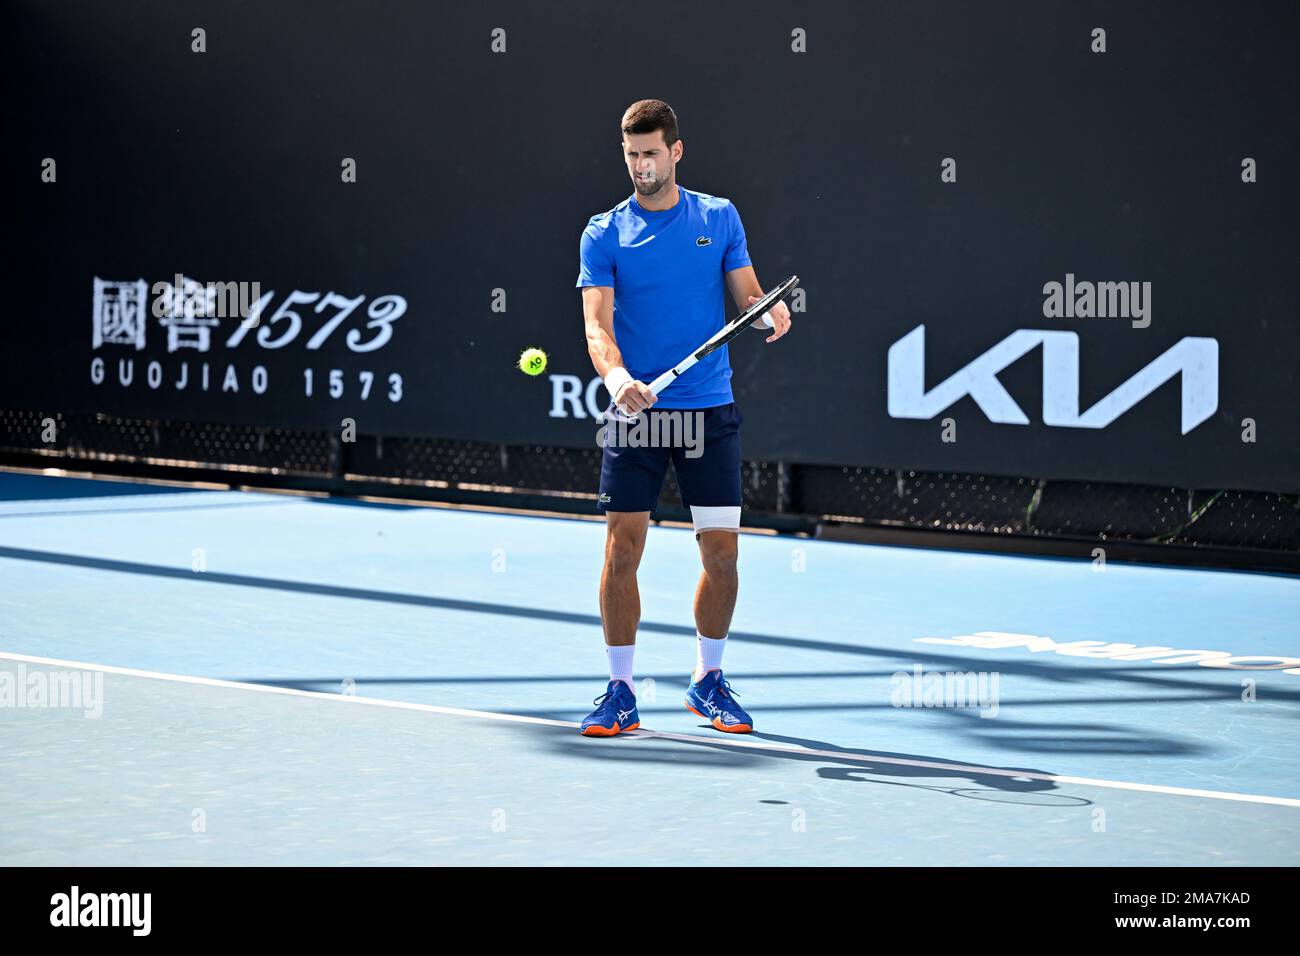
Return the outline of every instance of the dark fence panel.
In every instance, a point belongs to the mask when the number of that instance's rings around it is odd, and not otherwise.
[[[616,120],[631,100],[658,95],[678,108],[686,150],[678,175],[684,186],[732,198],[743,217],[761,280],[804,277],[794,333],[775,347],[745,339],[731,348],[748,458],[812,465],[1281,492],[1300,491],[1300,417],[1295,414],[1300,321],[1295,48],[1300,11],[1296,4],[1006,2],[657,4],[648,23],[644,7],[592,2],[552,4],[20,2],[8,5],[4,71],[12,82],[5,184],[21,243],[6,259],[8,302],[0,360],[0,407],[340,433],[349,419],[361,435],[594,449],[599,394],[583,344],[575,282],[578,234],[590,214],[613,207],[630,192],[617,143]],[[152,313],[154,287],[180,274],[198,282],[257,282],[265,303],[255,329],[234,318],[174,322]],[[1044,315],[1046,284],[1151,283],[1142,309],[1106,318]],[[549,374],[529,380],[511,366],[530,344],[550,352]],[[1015,481],[988,486],[1010,515],[1022,507]],[[1258,163],[1258,182],[1242,182],[1244,160]],[[1106,53],[1092,52],[1094,29],[1105,29]],[[956,182],[941,181],[944,160],[955,161]],[[56,181],[41,181],[45,159],[55,160]],[[356,183],[341,181],[346,161],[356,161]]]

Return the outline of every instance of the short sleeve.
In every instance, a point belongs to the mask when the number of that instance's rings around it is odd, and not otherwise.
[[[598,241],[595,227],[589,224],[585,229],[580,240],[580,266],[577,287],[614,286],[614,262]]]
[[[752,264],[748,251],[746,237],[743,225],[734,204],[728,204],[729,217],[731,225],[731,231],[723,262],[723,272],[729,272]]]

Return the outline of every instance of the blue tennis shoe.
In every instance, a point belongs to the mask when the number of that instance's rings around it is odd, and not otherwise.
[[[597,708],[582,721],[580,732],[586,736],[598,736],[607,737],[637,729],[640,723],[635,696],[625,682],[620,680],[611,680],[604,695],[593,700]]]
[[[710,722],[715,729],[729,733],[748,733],[753,731],[753,718],[736,702],[734,693],[720,670],[710,670],[697,682],[692,682],[688,689],[685,702],[686,708]]]

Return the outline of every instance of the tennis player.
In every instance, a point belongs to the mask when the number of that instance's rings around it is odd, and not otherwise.
[[[670,368],[724,326],[728,318],[727,293],[742,311],[764,294],[752,266],[740,217],[731,201],[678,186],[675,172],[684,152],[674,111],[664,102],[652,99],[635,102],[621,117],[622,151],[635,193],[611,210],[591,217],[581,236],[579,277],[589,355],[613,400],[629,416],[663,409],[695,414],[702,425],[702,453],[688,455],[685,447],[641,447],[604,443],[598,508],[606,514],[607,531],[599,597],[610,676],[606,691],[580,726],[584,736],[613,736],[639,727],[633,680],[633,658],[641,605],[636,576],[649,525],[671,458],[684,504],[690,509],[703,567],[694,602],[698,655],[686,695],[685,706],[725,733],[751,733],[754,724],[723,676],[721,664],[738,591],[737,560],[741,505],[740,412],[733,399],[726,347],[706,356],[656,396],[645,383]],[[780,302],[768,311],[769,343],[784,336],[791,326],[788,308]]]

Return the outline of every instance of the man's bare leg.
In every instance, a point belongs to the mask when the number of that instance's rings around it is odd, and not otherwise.
[[[640,602],[636,575],[646,541],[650,512],[607,512],[607,532],[604,563],[600,584],[600,608],[606,646],[616,647],[634,644],[640,616]]]
[[[722,639],[728,634],[738,595],[738,580],[737,565],[739,536],[735,531],[711,529],[697,534],[703,569],[697,588],[694,609],[697,632],[705,638]],[[697,670],[695,679],[702,676]]]

